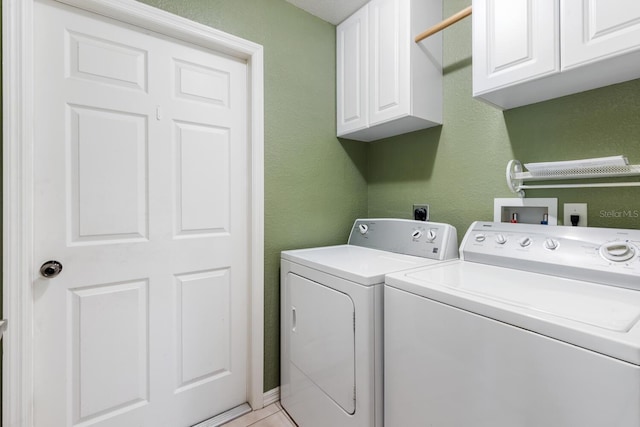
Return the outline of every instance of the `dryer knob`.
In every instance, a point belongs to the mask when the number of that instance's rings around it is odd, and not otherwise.
[[[480,233],[475,235],[475,239],[477,242],[481,242],[485,241],[486,237],[487,236],[481,233]]]
[[[412,238],[415,239],[419,239],[423,234],[424,233],[420,230],[414,230],[412,233]]]
[[[368,231],[369,228],[367,224],[359,224],[358,228],[360,233],[360,234],[365,235]]]
[[[501,234],[498,234],[495,238],[496,243],[500,244],[501,245],[505,244],[507,240],[505,236]]]
[[[428,229],[426,240],[430,242],[434,241],[436,239],[437,235],[437,230],[435,229],[430,229],[429,231]]]
[[[532,242],[530,238],[525,236],[519,239],[518,242],[522,248],[529,246]]]

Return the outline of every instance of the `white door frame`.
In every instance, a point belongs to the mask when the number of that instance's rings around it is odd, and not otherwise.
[[[33,130],[35,126],[33,112],[34,95],[33,66],[33,16],[34,0],[2,0],[3,102],[3,311],[8,327],[3,339],[3,427],[31,427],[33,423],[33,299],[31,283],[35,273],[32,256],[34,247],[33,236]],[[249,304],[250,317],[248,375],[248,401],[254,410],[263,407],[263,335],[264,206],[263,47],[259,45],[132,0],[55,0],[60,2],[194,44],[247,61],[249,73],[248,82],[249,138],[251,154],[250,178],[251,246]]]

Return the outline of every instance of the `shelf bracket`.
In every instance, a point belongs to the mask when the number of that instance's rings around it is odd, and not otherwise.
[[[516,178],[516,174],[523,172],[523,168],[521,162],[517,160],[510,160],[507,165],[506,174],[507,185],[511,191],[515,193],[521,198],[525,198],[525,192],[521,188],[523,180]]]

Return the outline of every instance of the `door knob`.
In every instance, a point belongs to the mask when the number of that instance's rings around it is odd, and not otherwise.
[[[54,278],[59,275],[63,268],[62,264],[59,261],[51,260],[44,263],[40,268],[40,274],[46,278]]]

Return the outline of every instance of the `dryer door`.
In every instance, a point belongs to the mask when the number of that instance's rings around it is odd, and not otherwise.
[[[355,311],[353,302],[348,295],[292,273],[288,273],[288,280],[291,306],[282,308],[290,311],[290,357],[291,363],[345,411],[350,414],[355,413],[355,332],[354,327]],[[296,393],[296,384],[292,382],[292,393]]]

